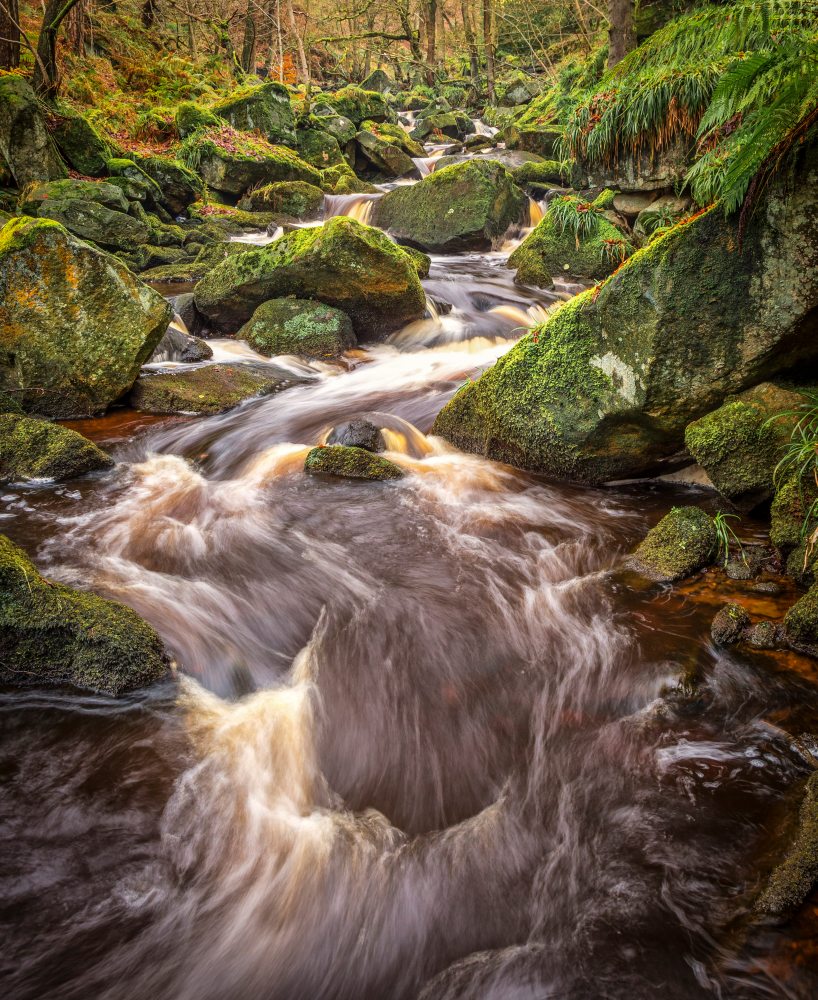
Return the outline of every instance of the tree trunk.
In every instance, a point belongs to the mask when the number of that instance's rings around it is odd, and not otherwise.
[[[58,32],[65,18],[79,0],[47,0],[38,41],[33,81],[34,88],[39,95],[47,100],[53,100],[57,95],[59,84],[56,50]]]
[[[478,48],[469,10],[468,0],[461,0],[461,12],[467,46],[469,54],[472,80],[475,91],[479,90],[479,83],[480,73]]]
[[[299,75],[302,82],[309,84],[310,76],[310,71],[305,49],[301,35],[298,28],[293,7],[292,0],[286,0],[286,6],[288,18],[292,35],[296,42],[299,65]]]
[[[19,66],[20,54],[20,41],[18,0],[2,0],[0,7],[0,69],[13,69]]]
[[[244,34],[241,59],[241,65],[245,74],[249,74],[254,73],[256,57],[256,24],[253,9],[252,0],[249,0],[246,13],[244,27]]]
[[[609,45],[608,68],[616,65],[631,51],[636,47],[636,36],[633,17],[633,0],[609,0]]]
[[[402,30],[405,32],[409,41],[410,49],[413,60],[418,64],[423,61],[423,57],[417,32],[412,27],[409,15],[408,6],[402,4],[398,9],[398,13]]]
[[[487,91],[489,103],[495,103],[495,61],[493,15],[493,0],[482,0],[483,24],[483,35],[486,63]]]
[[[436,61],[437,39],[437,12],[438,0],[427,0],[424,11],[425,18],[427,78],[428,85],[432,86],[434,82],[434,68]]]
[[[144,0],[141,14],[143,26],[147,29],[151,28],[154,24],[156,12],[155,0]]]

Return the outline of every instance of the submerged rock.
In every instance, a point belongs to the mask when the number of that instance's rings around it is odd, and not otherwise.
[[[41,576],[22,550],[0,534],[0,683],[17,687],[67,685],[115,696],[152,683],[169,674],[169,662],[161,640],[154,630],[132,610],[121,604],[48,581]]]
[[[135,384],[129,398],[130,403],[135,409],[156,414],[187,414],[212,415],[231,409],[250,398],[272,394],[310,380],[285,369],[271,364],[253,363],[216,363],[194,368],[143,374]]]
[[[94,471],[111,467],[114,463],[112,458],[95,444],[77,432],[42,419],[10,413],[0,414],[0,481],[18,482],[31,479],[66,480]]]
[[[63,227],[49,220],[15,219],[0,230],[0,391],[12,392],[26,411],[56,417],[83,416],[102,412],[129,389],[166,330],[173,312],[163,297],[136,278],[128,268],[113,257],[72,237]]]
[[[672,508],[648,534],[633,554],[630,563],[633,568],[654,580],[672,582],[689,576],[709,563],[715,554],[717,543],[716,529],[713,521],[701,508],[691,506]]]
[[[417,184],[395,188],[376,203],[373,210],[373,221],[396,238],[430,251],[487,247],[504,234],[510,225],[522,222],[529,202],[506,169],[496,162],[472,160],[468,162],[437,170]]]
[[[266,301],[257,308],[250,319],[236,334],[237,338],[245,340],[258,352],[269,356],[289,354],[318,359],[334,359],[357,344],[350,319],[342,311],[315,301],[292,298],[278,298]]]
[[[338,425],[333,428],[327,437],[326,444],[360,448],[373,453],[384,450],[384,442],[379,428],[369,421],[359,418]]]
[[[7,165],[18,187],[22,189],[31,182],[52,180],[65,177],[67,172],[57,151],[41,111],[36,95],[26,80],[15,74],[0,75],[0,157]]]
[[[792,912],[806,899],[818,878],[818,773],[811,776],[807,782],[799,812],[797,827],[786,857],[775,869],[770,876],[767,887],[757,903],[757,909],[762,913],[774,916],[784,916]]]
[[[305,471],[309,473],[321,473],[344,478],[384,481],[402,478],[405,474],[400,467],[390,461],[363,448],[343,445],[328,445],[311,449],[305,461]]]
[[[358,337],[381,337],[424,315],[425,297],[412,259],[382,232],[345,217],[336,217],[319,227],[297,230],[256,251],[229,259],[209,273],[195,288],[196,308],[219,329],[234,330],[249,319],[259,304],[270,299],[293,295],[299,298],[312,298],[341,310],[349,316]]]

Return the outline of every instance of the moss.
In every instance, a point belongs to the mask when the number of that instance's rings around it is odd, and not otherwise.
[[[397,146],[411,157],[424,157],[426,153],[424,147],[417,142],[412,140],[403,128],[399,125],[387,123],[378,123],[371,121],[364,121],[361,126],[361,130],[373,134],[383,141]]]
[[[323,95],[322,99],[339,114],[353,122],[356,126],[368,119],[375,121],[388,121],[393,120],[393,113],[387,101],[383,95],[375,91],[367,91],[354,86],[348,86],[330,95]]]
[[[793,645],[814,648],[818,645],[818,585],[814,584],[807,593],[798,600],[789,610],[784,618],[784,626],[787,637]]]
[[[38,419],[8,413],[0,415],[0,481],[19,481],[31,479],[65,480],[112,466],[113,460],[92,442],[70,429]]]
[[[566,184],[570,182],[571,168],[570,163],[553,160],[544,160],[525,162],[511,171],[516,183],[521,185],[531,183],[539,183]]]
[[[784,916],[796,909],[806,899],[818,878],[818,774],[813,774],[807,781],[799,812],[797,828],[786,858],[772,873],[767,886],[757,905],[757,909],[762,913],[774,916]]]
[[[68,685],[116,696],[160,679],[168,674],[168,661],[159,635],[132,610],[118,603],[44,580],[22,550],[0,535],[0,683],[16,686]]]
[[[314,217],[322,208],[324,195],[319,187],[300,181],[279,182],[255,189],[244,196],[240,203],[240,208],[253,211],[264,210],[300,219]]]
[[[175,115],[175,123],[177,131],[181,138],[186,138],[201,130],[218,125],[220,121],[213,113],[193,102],[184,102],[177,107]]]
[[[674,581],[691,575],[710,561],[716,551],[717,537],[713,520],[700,508],[691,506],[672,509],[649,533],[634,553],[632,564],[640,572],[655,580]]]
[[[107,181],[92,181],[72,179],[65,179],[55,181],[34,183],[23,190],[18,201],[18,208],[22,214],[37,215],[42,205],[48,201],[63,202],[70,200],[79,200],[96,203],[124,213],[128,211],[128,201],[120,187]]]
[[[376,171],[387,176],[396,177],[402,177],[414,172],[416,168],[412,158],[397,144],[389,138],[382,138],[373,132],[362,130],[356,136],[357,149]]]
[[[356,344],[353,328],[348,316],[339,310],[319,303],[291,298],[279,298],[262,303],[255,311],[251,319],[237,332],[237,337],[248,341],[257,351],[268,356],[288,354],[321,359],[334,359]]]
[[[122,177],[138,182],[147,189],[151,198],[157,202],[162,200],[162,192],[159,186],[134,160],[127,158],[113,158],[108,160],[106,166],[109,174],[113,177]]]
[[[818,524],[818,518],[808,518],[808,513],[818,498],[818,491],[813,478],[808,475],[799,480],[796,474],[792,473],[777,484],[770,512],[771,516],[770,541],[775,546],[786,551],[799,545],[806,535],[810,535]]]
[[[380,190],[373,185],[358,178],[350,167],[345,163],[321,171],[321,186],[325,191],[335,194],[375,193]]]
[[[431,264],[431,258],[426,254],[421,251],[411,247],[405,247],[405,251],[411,259],[415,267],[420,278],[425,278],[429,276]]]
[[[320,170],[346,162],[337,139],[332,134],[319,128],[298,129],[297,136],[298,150],[299,154],[304,160]]]
[[[361,479],[375,481],[384,481],[402,478],[404,474],[401,468],[383,457],[358,447],[339,445],[330,445],[314,448],[309,452],[305,461],[305,471],[314,474],[320,473],[344,478]]]
[[[86,176],[100,176],[105,172],[107,160],[112,156],[109,146],[92,125],[83,116],[72,111],[60,108],[54,122],[53,135],[60,152],[71,167]]]
[[[596,197],[592,203],[593,207],[598,210],[601,211],[612,209],[616,193],[613,189],[606,188]]]
[[[217,227],[229,235],[238,235],[245,232],[266,230],[271,224],[277,224],[279,220],[279,214],[271,211],[248,211],[235,207],[209,204],[193,203],[188,210],[191,218],[205,220],[214,227]]]
[[[193,261],[183,259],[170,264],[153,266],[140,275],[143,280],[153,282],[180,283],[196,283],[228,257],[254,251],[255,247],[249,244],[237,242],[226,242],[203,246]]]
[[[751,623],[750,616],[742,606],[734,603],[727,603],[716,615],[711,625],[711,636],[715,644],[725,646],[734,644],[741,639]]]
[[[193,171],[177,160],[162,156],[138,157],[138,166],[157,184],[160,191],[159,199],[169,212],[175,216],[184,212],[188,205],[202,197],[204,189],[201,178]]]
[[[217,103],[211,109],[213,113],[226,120],[236,129],[247,132],[257,132],[273,143],[294,144],[296,138],[294,128],[294,117],[287,88],[272,80],[260,85],[252,85],[232,93],[228,98]]]

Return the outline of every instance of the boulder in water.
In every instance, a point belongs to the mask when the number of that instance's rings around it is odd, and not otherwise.
[[[716,614],[711,625],[711,637],[716,644],[722,646],[734,645],[742,639],[751,624],[750,616],[742,606],[734,603],[728,603]]]
[[[357,343],[349,317],[340,310],[315,301],[292,298],[270,299],[258,306],[250,320],[238,331],[236,337],[247,341],[257,352],[270,356],[288,354],[317,359],[335,359]]]
[[[786,856],[770,875],[767,886],[755,907],[759,912],[779,918],[791,914],[801,905],[811,892],[818,877],[818,774],[813,774],[806,783],[800,807],[797,827]]]
[[[65,480],[110,467],[115,463],[108,454],[77,432],[42,419],[11,413],[0,414],[0,481],[47,480]]]
[[[53,180],[65,177],[67,173],[48,129],[35,94],[26,80],[15,74],[0,75],[0,158],[5,161],[17,185],[21,189],[32,182]]]
[[[283,84],[273,81],[268,81],[261,85],[243,89],[233,96],[214,105],[210,112],[226,120],[236,130],[258,133],[271,143],[294,145],[296,140],[293,112],[287,88]]]
[[[388,193],[374,205],[373,220],[399,240],[432,251],[487,247],[504,234],[510,225],[522,222],[527,210],[528,200],[506,169],[493,161],[472,160],[455,166],[439,169],[415,185],[398,187]]]
[[[303,219],[316,216],[323,205],[324,193],[319,187],[302,181],[282,181],[251,190],[239,201],[239,208],[246,211],[268,211],[284,216]]]
[[[42,577],[23,551],[0,534],[0,683],[17,687],[66,685],[116,696],[159,680],[169,674],[169,661],[160,638],[153,629],[132,610],[119,603],[48,581]]]
[[[639,572],[657,581],[674,581],[690,576],[711,561],[716,552],[717,538],[714,522],[703,510],[694,506],[674,508],[650,531],[632,556],[630,565]]]
[[[373,132],[361,130],[356,137],[356,146],[362,157],[378,171],[390,177],[402,177],[414,172],[417,168],[410,156],[395,142],[386,137],[379,136]]]
[[[818,652],[818,584],[813,584],[806,594],[799,599],[789,610],[784,618],[784,629],[788,642],[797,648],[808,649]]]
[[[212,349],[205,340],[187,333],[171,325],[162,338],[150,359],[151,363],[171,362],[192,363],[198,363],[209,360],[213,355]]]
[[[109,146],[87,119],[78,113],[61,108],[55,122],[53,129],[53,137],[64,159],[73,169],[86,176],[100,176],[106,172],[106,165],[111,156],[111,152]]]
[[[349,316],[358,337],[382,337],[424,315],[425,297],[411,258],[382,232],[345,217],[335,217],[319,227],[297,230],[262,248],[225,261],[206,276],[194,289],[196,307],[216,328],[234,331],[251,317],[257,306],[269,299],[293,295],[300,298],[312,298],[341,310]]]
[[[320,473],[345,478],[379,481],[385,481],[403,478],[404,474],[403,470],[393,462],[359,447],[350,447],[342,445],[328,445],[315,448],[309,452],[305,461],[305,471],[314,474]]]
[[[11,221],[0,232],[0,391],[12,392],[26,411],[56,417],[83,416],[101,412],[128,391],[167,328],[173,312],[164,298],[139,280],[125,265],[106,253],[74,238],[60,225],[49,220],[24,218]]]
[[[384,442],[379,428],[366,419],[358,418],[335,426],[327,436],[326,444],[360,448],[373,453],[384,451]]]
[[[410,134],[410,138],[417,141],[422,141],[429,138],[435,134],[461,140],[475,132],[475,127],[473,122],[465,113],[457,111],[444,111],[437,113],[431,114],[419,119],[415,127]]]

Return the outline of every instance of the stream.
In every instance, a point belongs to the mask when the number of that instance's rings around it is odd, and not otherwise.
[[[649,584],[622,570],[623,557],[674,503],[714,503],[710,494],[655,482],[597,490],[556,483],[457,450],[429,434],[435,415],[463,382],[496,361],[523,331],[579,288],[559,281],[550,292],[514,285],[506,245],[490,253],[435,256],[425,286],[432,313],[382,344],[361,346],[338,364],[309,365],[313,381],[210,418],[153,418],[125,411],[75,425],[113,451],[116,469],[72,483],[1,487],[0,530],[25,548],[49,577],[126,602],[153,624],[180,666],[174,679],[119,700],[54,691],[0,692],[0,975],[8,1000],[557,1000],[815,997],[818,977],[802,925],[780,928],[751,920],[753,900],[780,851],[783,825],[810,767],[791,735],[818,729],[817,666],[793,654],[718,650],[708,638],[717,607],[736,596],[753,612],[779,616],[793,593],[763,594],[714,570],[674,589]],[[303,458],[335,424],[364,415],[386,429],[387,456],[408,472],[402,481],[374,483],[306,476]],[[219,340],[214,360],[251,354],[235,341]],[[762,539],[762,524],[744,519],[743,537]],[[695,697],[678,683],[693,673],[701,680]],[[351,195],[343,211],[358,212],[367,199]]]

